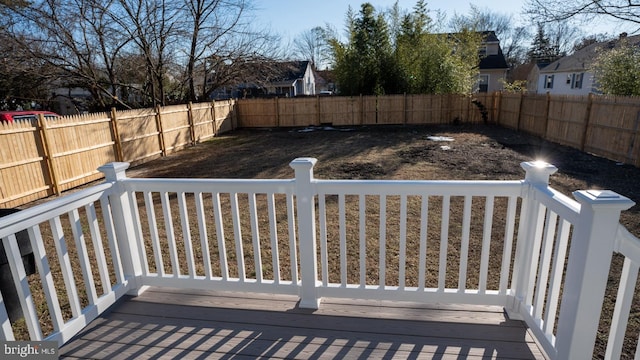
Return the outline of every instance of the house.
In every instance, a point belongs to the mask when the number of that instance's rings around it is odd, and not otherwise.
[[[492,92],[502,90],[504,81],[507,75],[508,65],[501,48],[499,40],[494,31],[484,31],[482,34],[483,40],[480,49],[479,79],[477,92]]]
[[[614,48],[619,43],[621,39],[626,39],[629,43],[634,44],[640,43],[640,35],[627,37],[625,32],[618,39],[609,41],[592,44],[581,49],[568,56],[558,59],[539,71],[537,79],[537,93],[544,93],[568,95],[585,95],[591,93],[598,93],[596,80],[594,74],[591,70],[591,66],[599,52]]]
[[[268,94],[274,94],[280,96],[291,97],[307,95],[315,95],[316,82],[313,67],[311,61],[292,61],[288,62],[277,63],[274,69],[274,73],[270,75],[268,81],[264,84]]]
[[[253,67],[254,71],[247,71],[244,75],[244,81],[218,88],[211,93],[211,99],[243,98],[260,97],[270,96],[289,97],[313,95],[317,94],[316,87],[316,74],[310,61],[288,61],[284,62],[265,62],[257,64]]]

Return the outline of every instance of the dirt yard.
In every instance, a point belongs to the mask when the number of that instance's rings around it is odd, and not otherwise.
[[[296,157],[314,157],[319,160],[314,169],[316,178],[333,179],[424,179],[447,180],[515,180],[525,178],[520,162],[535,160],[544,160],[558,167],[558,172],[551,176],[551,185],[570,197],[573,191],[583,189],[611,189],[640,203],[640,169],[544,141],[537,138],[499,127],[482,125],[462,126],[417,127],[379,127],[238,130],[169,156],[135,167],[128,171],[129,177],[255,178],[292,178],[294,172],[287,164]],[[614,290],[608,290],[601,320],[601,329],[596,346],[596,357],[603,357],[607,336],[606,329],[613,310]],[[636,236],[640,236],[640,206],[637,205],[622,214],[621,222]],[[637,339],[640,326],[640,317],[634,316],[640,309],[640,297],[637,293],[633,306],[628,339]],[[614,256],[610,278],[611,289],[616,289],[622,262],[621,256]],[[635,340],[625,343],[625,350],[633,352]],[[432,136],[450,138],[454,141],[433,141]]]
[[[296,157],[314,157],[319,159],[314,170],[316,178],[333,179],[403,179],[468,180],[511,180],[525,178],[520,162],[535,160],[544,160],[558,167],[558,172],[551,176],[551,186],[570,196],[574,190],[589,189],[609,189],[628,197],[640,204],[640,169],[544,141],[531,136],[495,126],[476,125],[470,126],[409,127],[360,127],[323,130],[319,129],[238,130],[166,157],[135,167],[127,172],[130,177],[255,178],[293,178],[293,171],[287,164]],[[624,212],[621,221],[635,236],[640,236],[640,205]],[[451,137],[453,141],[430,141],[429,136]]]

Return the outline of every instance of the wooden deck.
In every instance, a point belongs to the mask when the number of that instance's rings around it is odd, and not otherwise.
[[[522,322],[507,319],[500,307],[443,305],[438,306],[382,301],[369,301],[337,299],[323,299],[320,310],[314,311],[297,308],[297,297],[262,294],[225,293],[209,291],[151,288],[137,298],[126,298],[96,320],[71,341],[61,348],[61,358],[106,359],[175,358],[216,358],[251,359],[260,358],[291,359],[323,359],[327,358],[376,359],[402,358],[421,359],[545,359],[543,354]]]

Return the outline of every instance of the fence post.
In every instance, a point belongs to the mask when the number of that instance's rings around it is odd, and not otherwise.
[[[49,174],[51,185],[53,191],[57,196],[61,195],[61,191],[59,183],[59,178],[58,173],[55,167],[52,150],[51,149],[51,144],[48,137],[45,117],[43,114],[39,114],[37,119],[38,127],[38,138],[40,139],[44,153],[44,156]]]
[[[187,103],[187,118],[189,127],[190,135],[191,146],[194,146],[196,143],[195,124],[193,113],[193,105],[191,101]]]
[[[295,191],[298,220],[298,238],[300,253],[300,273],[301,283],[299,308],[319,309],[320,301],[317,291],[318,282],[317,275],[316,237],[315,220],[315,182],[313,176],[313,168],[317,161],[315,158],[296,158],[289,164],[295,170]]]
[[[137,283],[137,277],[142,276],[142,266],[140,260],[140,253],[138,247],[138,241],[133,221],[138,221],[134,219],[132,208],[133,204],[128,193],[123,186],[122,181],[127,178],[125,171],[130,165],[126,162],[116,162],[106,164],[98,168],[99,171],[105,174],[105,181],[114,183],[112,191],[109,195],[109,200],[117,244],[121,259],[123,270],[125,277],[130,283],[128,294],[136,296],[141,294],[144,290]]]
[[[523,200],[519,226],[517,244],[512,277],[512,303],[508,304],[507,311],[511,318],[522,320],[523,318],[520,314],[526,310],[526,306],[532,304],[533,290],[537,261],[533,260],[537,258],[536,253],[539,249],[542,236],[545,215],[539,201],[534,198],[534,187],[545,188],[549,185],[549,176],[557,171],[557,167],[544,162],[539,161],[535,162],[522,162],[521,167],[526,171],[525,182],[527,188],[523,194]]]
[[[213,122],[211,123],[213,124],[212,127],[213,132],[212,133],[214,137],[218,135],[217,123],[216,116],[216,112],[215,107],[216,109],[216,104],[215,100],[216,99],[212,100],[210,104],[211,108],[211,114]]]
[[[557,359],[586,359],[592,357],[611,261],[621,211],[629,208],[635,204],[633,201],[612,191],[606,190],[583,190],[572,193],[581,206],[579,222],[575,224],[570,248],[559,316],[556,339]]]
[[[164,134],[163,127],[162,123],[161,110],[160,106],[156,106],[155,110],[156,112],[156,125],[158,133],[161,156],[166,156],[167,154],[166,150]]]
[[[590,125],[591,112],[593,103],[593,93],[589,93],[588,96],[587,100],[587,104],[585,118],[584,122],[585,124],[581,140],[581,146],[580,150],[585,152],[585,147],[587,139],[587,137]]]
[[[542,137],[542,138],[546,140],[549,138],[548,133],[549,120],[550,112],[551,96],[549,92],[547,92],[546,95],[546,100],[544,124],[544,133]]]
[[[117,114],[115,106],[114,108],[111,108],[110,117],[112,136],[114,141],[115,153],[116,160],[120,162],[124,161],[124,156],[121,142],[117,125]]]

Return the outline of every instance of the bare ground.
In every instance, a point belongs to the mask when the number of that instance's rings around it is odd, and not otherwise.
[[[360,127],[329,130],[285,129],[237,130],[196,146],[133,168],[127,173],[133,177],[257,178],[293,178],[293,171],[287,164],[296,157],[314,157],[319,160],[314,170],[316,178],[335,179],[368,179],[511,180],[525,178],[520,162],[536,160],[544,160],[558,167],[558,172],[551,176],[551,186],[570,196],[573,191],[584,189],[609,189],[617,192],[640,204],[640,169],[545,141],[532,136],[495,126],[476,125],[469,126],[407,127]],[[640,236],[640,206],[636,205],[622,215],[622,222],[635,236]],[[429,136],[453,137],[453,142],[430,141]]]

